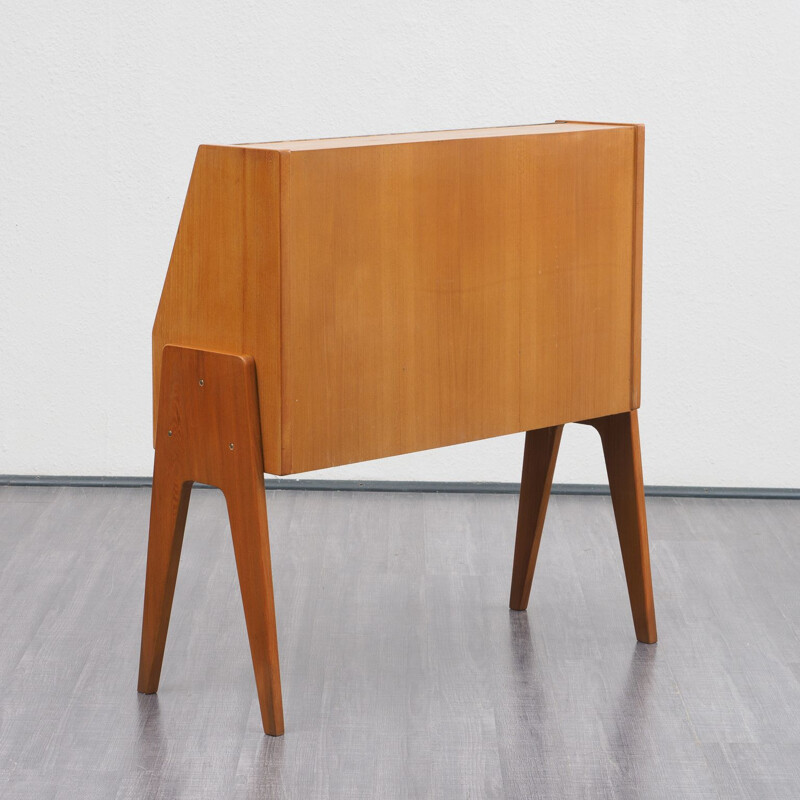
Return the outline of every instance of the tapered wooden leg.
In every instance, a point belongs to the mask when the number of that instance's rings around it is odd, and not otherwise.
[[[282,735],[284,729],[275,614],[265,498],[262,472],[252,486],[243,485],[231,486],[225,491],[247,628],[264,731],[272,735]]]
[[[155,461],[151,507],[144,604],[138,684],[138,691],[148,694],[155,693],[158,688],[187,514],[192,483],[178,476],[165,459],[157,454]]]
[[[220,487],[226,497],[264,730],[270,735],[280,735],[284,732],[273,593],[263,475],[262,448],[254,361],[249,357],[167,345],[163,352],[156,438],[156,448],[140,666],[139,691],[150,693],[157,691],[192,480]]]
[[[657,637],[650,564],[637,411],[633,411],[586,421],[599,431],[601,437],[631,606],[637,640],[646,643],[655,643]]]
[[[524,453],[510,599],[510,609],[523,610],[527,608],[552,482],[563,425],[526,432]]]

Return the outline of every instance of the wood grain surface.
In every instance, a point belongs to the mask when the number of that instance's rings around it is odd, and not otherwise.
[[[154,435],[157,428],[158,404],[163,347],[170,344],[252,356],[256,359],[264,462],[269,472],[279,472],[281,432],[280,401],[280,306],[279,161],[277,153],[236,148],[203,146],[198,151],[153,330]]]
[[[552,483],[563,425],[530,431],[526,434],[517,521],[517,529],[513,563],[510,600],[509,605],[512,610],[523,610],[527,609]]]
[[[582,421],[598,430],[601,438],[636,635],[640,642],[652,644],[657,641],[656,625],[652,585],[637,411],[633,411]],[[514,610],[525,610],[528,604],[563,426],[529,431],[526,435],[511,586],[510,607]]]
[[[263,482],[263,468],[254,363],[252,358],[171,346],[165,347],[155,457],[139,675],[139,692],[154,693],[158,688],[192,482],[197,481],[221,488],[226,499],[264,730],[271,735],[283,734],[283,717],[268,529]]]
[[[544,427],[631,410],[638,405],[641,235],[642,128],[637,126],[563,123],[538,126],[200,148],[154,330],[154,379],[157,392],[162,346],[170,343],[252,354],[257,368],[265,470],[287,474]]]
[[[638,419],[638,412],[634,411],[588,421],[600,433],[625,572],[637,640],[646,643],[655,643],[657,638],[643,482]]]

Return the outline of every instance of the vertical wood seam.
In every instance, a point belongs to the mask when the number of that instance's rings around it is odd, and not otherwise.
[[[283,222],[282,205],[282,158],[278,154],[277,175],[278,190],[276,199],[278,219],[277,232],[278,239],[277,246],[278,253],[277,276],[277,286],[278,298],[277,309],[278,317],[277,321],[278,345],[276,354],[278,379],[277,384],[278,397],[277,426],[276,434],[277,438],[278,469],[283,472],[283,368],[283,297],[282,293],[283,279],[283,262],[282,251],[283,243],[282,226]],[[261,437],[265,436],[262,425]]]
[[[239,302],[241,316],[240,325],[240,340],[239,353],[245,353],[247,349],[245,343],[247,339],[247,322],[248,310],[246,306],[248,291],[248,278],[250,271],[248,267],[251,258],[250,233],[248,226],[248,210],[250,199],[250,191],[258,191],[258,186],[251,187],[249,177],[249,159],[246,154],[242,159],[241,166],[241,191],[242,195],[241,214],[242,255],[241,269],[242,273],[240,283],[241,289],[240,304]]]
[[[280,413],[279,417],[280,437],[280,447],[279,454],[281,474],[287,474],[291,472],[292,459],[291,454],[292,436],[290,411],[286,406],[288,399],[286,384],[286,342],[290,334],[287,320],[288,292],[289,273],[285,266],[289,238],[284,228],[288,224],[289,215],[284,213],[284,206],[288,199],[289,182],[288,177],[290,151],[280,151],[279,156],[278,198],[279,212],[279,257],[278,261],[279,321],[279,369]]]
[[[634,135],[633,155],[634,159],[632,245],[632,265],[631,332],[631,368],[630,402],[632,410],[640,406],[641,349],[641,337],[642,269],[643,209],[643,167],[644,125],[633,125]]]

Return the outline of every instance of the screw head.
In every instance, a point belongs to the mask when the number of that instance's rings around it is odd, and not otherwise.
[[[229,448],[232,452],[234,449],[234,443],[232,442],[230,443],[229,444]]]
[[[173,434],[173,432],[172,430],[168,430],[168,435],[170,438]]]
[[[203,387],[204,385],[204,381],[205,380],[201,379],[199,381],[199,386]]]

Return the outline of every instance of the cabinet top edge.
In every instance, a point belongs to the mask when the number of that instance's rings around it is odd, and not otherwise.
[[[228,145],[234,147],[285,152],[335,149],[444,141],[567,133],[633,127],[634,123],[603,123],[559,121],[560,122],[512,126],[401,133],[300,140],[296,140]]]

